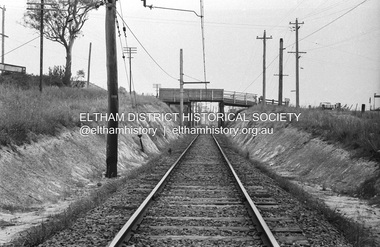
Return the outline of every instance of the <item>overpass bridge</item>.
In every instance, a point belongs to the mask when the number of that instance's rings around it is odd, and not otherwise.
[[[184,104],[187,108],[185,112],[189,113],[192,112],[192,102],[219,102],[219,112],[224,114],[224,106],[228,106],[249,107],[257,104],[258,103],[256,94],[243,93],[227,91],[224,91],[224,89],[184,89],[183,100]],[[180,104],[180,89],[170,88],[159,88],[159,99],[168,104],[168,105],[175,104]],[[194,122],[188,122],[187,125],[194,126]],[[218,124],[218,126],[223,126],[223,122],[221,120]]]
[[[183,100],[184,104],[188,104],[192,102],[218,102],[220,107],[226,106],[230,106],[249,107],[257,104],[258,102],[257,95],[255,94],[234,92],[230,91],[226,91],[223,89],[184,89],[184,93]],[[159,99],[170,105],[171,104],[180,104],[180,89],[170,88],[159,88]]]
[[[224,114],[224,106],[250,107],[254,105],[260,104],[262,101],[262,97],[258,98],[256,94],[244,93],[232,91],[226,91],[223,89],[184,89],[183,101],[185,106],[188,106],[185,112],[189,113],[192,112],[192,102],[219,102],[219,112]],[[176,88],[159,88],[159,96],[158,98],[169,105],[174,104],[180,104],[180,89]],[[279,101],[272,99],[266,99],[266,104],[271,105],[278,105]],[[283,105],[289,105],[289,99],[285,98]],[[223,126],[223,122],[219,122],[218,125]],[[191,125],[194,123],[187,123]]]

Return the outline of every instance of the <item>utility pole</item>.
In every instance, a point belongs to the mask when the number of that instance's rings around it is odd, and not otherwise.
[[[297,108],[300,107],[299,102],[299,58],[300,58],[299,54],[302,53],[307,53],[305,52],[300,52],[299,50],[299,46],[298,29],[300,28],[299,26],[300,24],[304,24],[304,22],[300,23],[299,24],[297,17],[295,23],[290,22],[289,24],[291,25],[295,25],[296,39],[296,51],[294,52],[287,52],[290,53],[295,53],[296,57],[296,106]]]
[[[161,84],[153,84],[153,88],[157,89],[156,90],[156,98],[158,98],[159,88],[160,90]]]
[[[374,94],[374,98],[373,102],[374,100],[373,104],[374,110],[376,110],[375,101],[376,103],[376,98],[380,98],[380,95],[375,93]]]
[[[88,66],[87,81],[87,88],[89,88],[90,76],[90,68],[91,56],[92,44],[90,41],[89,47],[89,51]]]
[[[128,52],[129,64],[130,75],[129,78],[130,79],[129,86],[130,96],[132,92],[132,74],[131,63],[133,56],[132,58],[132,54],[136,54],[137,52],[137,48],[135,47],[126,47],[124,51],[124,52]]]
[[[44,0],[41,0],[41,7],[40,14],[41,18],[40,25],[40,81],[39,88],[40,92],[42,92],[43,68],[43,36],[44,22],[43,24],[44,18],[43,19],[44,11]]]
[[[4,64],[5,42],[5,37],[8,37],[5,34],[5,13],[6,9],[4,5],[2,6],[4,7],[0,7],[2,10],[2,34],[1,32],[2,40],[2,56],[1,63]]]
[[[278,101],[278,105],[282,105],[283,91],[283,76],[289,76],[283,74],[283,50],[285,50],[285,48],[283,48],[283,40],[284,39],[280,38],[279,59],[279,74],[275,74],[275,76],[279,76],[279,90]]]
[[[184,84],[206,84],[211,82],[203,81],[205,82],[200,81],[192,82],[184,82],[183,77],[184,73],[183,72],[183,51],[184,50],[180,49],[180,87],[180,126],[183,126],[183,119],[184,105],[183,107],[184,101]],[[207,90],[207,89],[208,88],[204,89]]]
[[[272,36],[268,37],[266,37],[266,30],[264,30],[264,34],[263,37],[258,37],[257,35],[257,39],[263,39],[263,100],[262,104],[265,105],[266,103],[266,40],[268,39],[272,39]]]
[[[118,123],[115,118],[118,113],[118,83],[117,60],[116,53],[117,55],[116,42],[116,30],[115,26],[116,12],[116,5],[115,0],[107,0],[106,7],[105,27],[106,45],[106,55],[107,77],[108,101],[108,116],[111,116],[108,122],[108,131],[115,131],[112,134],[108,133],[107,136],[106,164],[107,164],[106,175],[107,178],[112,178],[117,177],[118,147],[118,136],[116,132],[116,128],[118,127]]]
[[[180,49],[180,126],[183,126],[183,108],[184,110],[183,103],[184,90],[183,87],[184,84],[183,79],[183,51],[184,50]]]
[[[45,9],[44,6],[47,5],[53,5],[53,3],[44,3],[44,0],[41,0],[40,4],[39,3],[35,3],[29,2],[26,4],[34,4],[39,5],[41,6],[39,8],[33,7],[35,8],[27,8],[27,10],[36,10],[40,11],[40,18],[41,16],[40,23],[40,78],[39,89],[41,93],[42,91],[43,72],[43,39],[44,21],[44,12],[45,10],[49,11],[49,9]]]

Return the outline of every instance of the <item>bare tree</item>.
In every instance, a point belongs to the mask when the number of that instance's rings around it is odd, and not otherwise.
[[[44,37],[55,42],[57,42],[63,45],[66,51],[66,57],[65,74],[63,78],[63,84],[69,87],[71,78],[72,53],[72,49],[75,39],[81,34],[81,30],[84,24],[88,19],[88,13],[93,9],[99,7],[100,1],[98,0],[50,0],[47,8],[48,10],[44,12],[43,21],[44,19]],[[40,11],[36,10],[29,10],[24,15],[24,25],[33,29],[40,30],[40,22],[41,18]]]

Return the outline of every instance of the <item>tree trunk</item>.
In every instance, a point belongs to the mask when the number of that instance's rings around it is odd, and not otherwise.
[[[68,47],[66,47],[66,60],[65,73],[63,79],[63,84],[66,86],[70,86],[71,84],[71,78],[72,72],[71,74],[72,56],[72,49],[74,41],[73,39],[71,42],[70,40]]]

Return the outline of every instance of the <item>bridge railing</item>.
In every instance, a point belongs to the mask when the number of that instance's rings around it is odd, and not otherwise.
[[[184,89],[184,102],[195,101],[222,101],[223,99],[223,89]],[[179,89],[167,88],[160,88],[159,91],[159,98],[164,101],[167,102],[179,102],[180,100],[180,91]]]
[[[278,105],[278,102],[280,101],[273,99],[266,99],[266,101],[265,101],[267,105]],[[288,106],[290,101],[290,99],[289,98],[285,98],[283,102],[282,101],[282,105]],[[258,103],[260,104],[262,101],[262,97],[260,97]]]
[[[223,95],[225,104],[226,103],[238,104],[243,105],[252,105],[257,104],[257,96],[256,94],[244,93],[232,91],[224,91],[224,95]]]

